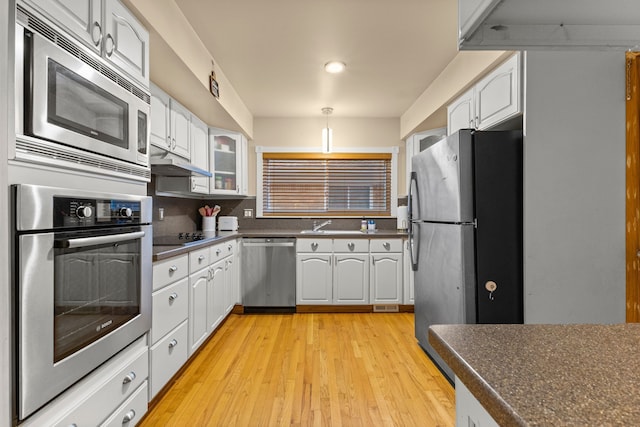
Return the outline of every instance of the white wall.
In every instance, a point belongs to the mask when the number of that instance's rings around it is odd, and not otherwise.
[[[321,147],[321,131],[327,124],[326,116],[316,118],[254,118],[254,139],[249,143],[248,156],[249,174],[249,195],[256,195],[256,146],[281,147]],[[333,130],[333,146],[339,149],[365,147],[386,147],[399,146],[398,165],[398,194],[404,194],[405,185],[405,143],[399,139],[400,129],[400,120],[396,118],[341,118],[329,116],[329,125]]]
[[[525,323],[616,323],[625,321],[625,59],[624,52],[586,51],[569,52],[554,51],[550,52],[526,52],[525,97],[524,244],[525,270]]]

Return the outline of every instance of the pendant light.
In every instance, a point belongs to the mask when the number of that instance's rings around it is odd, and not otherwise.
[[[329,115],[333,112],[333,108],[329,107],[324,107],[321,111],[326,117],[326,127],[322,129],[322,153],[330,153],[332,149],[332,138],[333,140],[332,130],[329,126]]]

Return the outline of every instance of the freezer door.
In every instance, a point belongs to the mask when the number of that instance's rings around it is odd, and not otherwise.
[[[454,375],[428,343],[428,327],[435,324],[453,324],[476,323],[474,241],[474,229],[472,224],[460,225],[422,222],[424,223],[414,223],[414,231],[418,236],[420,247],[418,262],[418,269],[415,274],[415,327],[416,337],[421,345],[440,367],[452,379]]]
[[[412,158],[412,172],[415,172],[416,188],[412,192],[411,209],[411,218],[414,220],[452,222],[473,222],[473,188],[472,175],[473,171],[472,144],[472,133],[468,130],[463,130],[437,142]]]

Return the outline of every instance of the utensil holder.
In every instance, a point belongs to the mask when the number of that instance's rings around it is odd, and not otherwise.
[[[215,232],[216,226],[216,216],[205,216],[203,217],[202,218],[202,230],[205,232],[211,232],[211,231]]]

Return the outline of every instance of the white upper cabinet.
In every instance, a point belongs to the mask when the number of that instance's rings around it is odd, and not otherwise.
[[[104,27],[103,42],[103,54],[108,60],[128,74],[134,77],[146,87],[149,87],[149,35],[147,31],[128,10],[118,0],[103,0],[104,16],[103,23]]]
[[[191,160],[191,144],[190,135],[192,114],[184,107],[155,85],[151,84],[151,106],[150,129],[150,143],[155,146],[164,150],[169,151],[186,159]]]
[[[517,53],[480,80],[470,89],[447,106],[448,121],[447,126],[447,135],[453,134],[460,129],[468,128],[486,130],[519,115],[522,111],[521,88],[521,54]]]
[[[21,0],[17,3],[23,3],[42,13],[79,41],[94,51],[145,88],[149,88],[149,34],[145,27],[140,24],[131,12],[117,0]]]
[[[460,129],[471,128],[475,128],[474,117],[474,91],[473,88],[463,94],[447,107],[447,134],[450,135]]]
[[[190,134],[191,142],[191,163],[204,170],[209,170],[209,160],[208,155],[209,151],[208,146],[208,129],[207,125],[195,116],[191,115],[191,122]],[[196,193],[209,194],[209,177],[191,177],[191,191]]]
[[[459,50],[495,50],[572,49],[596,48],[622,50],[636,47],[640,38],[640,11],[637,0],[612,0],[606,1],[584,0],[458,0],[459,26]]]
[[[213,175],[210,179],[209,188],[210,194],[231,195],[247,195],[247,140],[242,134],[209,127],[209,167]]]
[[[30,5],[48,15],[48,17],[64,28],[90,48],[99,53],[101,48],[101,43],[100,38],[102,33],[101,6],[100,0],[23,0],[18,2]]]

